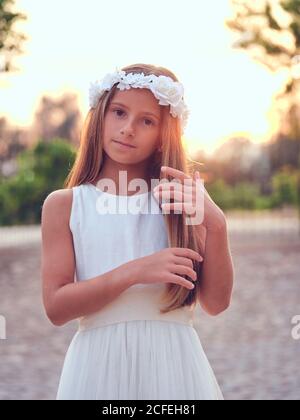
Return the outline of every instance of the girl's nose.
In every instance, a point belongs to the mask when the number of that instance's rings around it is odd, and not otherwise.
[[[130,136],[134,135],[134,133],[133,124],[129,122],[127,124],[122,127],[121,131],[120,131],[122,135],[132,135]]]
[[[123,136],[130,136],[128,135],[132,136],[134,135],[134,131],[132,127],[132,126],[127,125],[127,126],[122,128],[120,132],[122,135]]]

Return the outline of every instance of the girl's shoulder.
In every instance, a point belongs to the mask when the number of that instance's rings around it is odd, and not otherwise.
[[[72,206],[73,198],[73,188],[67,188],[65,189],[61,189],[53,191],[48,195],[44,201],[42,208],[42,216],[45,215],[51,217],[49,218],[54,218],[58,216],[66,221],[70,220],[69,219]]]

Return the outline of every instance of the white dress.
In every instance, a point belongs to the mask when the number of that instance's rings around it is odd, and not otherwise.
[[[186,306],[164,314],[159,313],[159,299],[166,285],[161,283],[132,285],[98,312],[78,319],[79,325],[66,353],[56,398],[62,400],[223,400],[222,394],[193,324],[194,306]],[[131,260],[148,255],[168,247],[167,231],[162,213],[156,200],[151,192],[132,196],[118,196],[107,193],[97,188],[93,184],[87,183],[73,188],[73,200],[70,218],[70,228],[72,232],[76,261],[76,273],[74,281],[85,281],[109,271]],[[116,203],[116,214],[111,214],[111,208]],[[105,213],[109,205],[110,212]]]

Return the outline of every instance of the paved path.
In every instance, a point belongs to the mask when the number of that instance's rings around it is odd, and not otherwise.
[[[300,399],[300,341],[293,340],[291,336],[291,318],[300,313],[300,241],[295,229],[271,230],[259,230],[243,229],[251,222],[250,218],[240,229],[232,227],[230,237],[236,277],[235,287],[232,305],[228,311],[218,317],[209,317],[198,308],[196,328],[208,358],[211,363],[226,399]],[[76,329],[76,323],[72,322],[65,326],[58,328],[51,325],[45,316],[41,298],[40,269],[40,226],[34,226],[23,228],[0,228],[0,314],[5,315],[7,324],[7,340],[0,340],[0,399],[54,399],[65,352]]]

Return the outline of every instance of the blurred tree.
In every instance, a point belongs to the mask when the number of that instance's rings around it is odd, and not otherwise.
[[[252,210],[256,208],[257,199],[260,195],[259,186],[253,183],[244,182],[240,182],[235,185],[233,190],[234,202],[233,207],[237,209],[243,209]]]
[[[3,116],[0,120],[0,176],[9,176],[15,173],[17,168],[16,159],[17,155],[26,148],[26,144],[27,138],[26,133],[21,129],[11,128],[6,120]]]
[[[216,176],[221,177],[230,185],[234,185],[238,182],[245,181],[256,181],[265,175],[265,171],[269,176],[268,166],[262,166],[260,171],[257,173],[257,162],[261,162],[262,155],[262,151],[260,146],[253,143],[247,138],[231,138],[219,147],[214,154],[214,163],[216,166],[217,171]],[[256,169],[253,171],[254,165]]]
[[[43,139],[45,142],[49,142],[56,137],[63,138],[69,141],[75,146],[79,145],[80,128],[82,124],[82,117],[77,104],[77,96],[73,94],[65,94],[63,97],[59,98],[42,97],[40,104],[36,112],[34,126],[35,137]]]
[[[273,195],[272,199],[275,207],[281,206],[284,204],[297,205],[297,187],[298,175],[295,170],[289,166],[281,167],[281,170],[275,174],[272,178],[273,191]]]
[[[299,163],[299,159],[298,157],[300,153],[300,142],[295,139],[291,139],[283,136],[278,136],[274,141],[270,142],[267,146],[268,153],[270,158],[270,162],[272,173],[277,172],[280,168],[284,166],[289,165],[294,168],[298,168]]]
[[[19,154],[17,159],[18,163],[18,169],[17,173],[6,180],[0,179],[0,225],[7,225],[35,223],[40,223],[41,211],[43,202],[48,194],[55,190],[64,188],[63,184],[74,162],[76,154],[76,149],[67,142],[62,139],[53,139],[52,143],[47,143],[40,141],[32,148],[25,151]]]
[[[210,195],[212,198],[220,208],[225,211],[233,208],[234,206],[234,199],[233,192],[232,188],[225,183],[223,179],[218,179],[213,182],[207,186],[207,190]]]
[[[254,59],[260,62],[271,70],[276,71],[285,68],[289,70],[290,77],[286,86],[285,93],[287,94],[295,89],[300,76],[299,71],[299,66],[300,62],[297,58],[300,53],[300,0],[262,0],[258,1],[248,0],[230,0],[233,6],[234,14],[233,18],[226,21],[227,26],[232,30],[237,33],[239,37],[234,44],[235,48],[248,50]]]
[[[297,162],[300,156],[300,117],[299,98],[300,66],[300,0],[262,0],[258,1],[242,0],[230,0],[233,6],[234,16],[226,21],[227,26],[239,35],[234,45],[235,48],[248,50],[253,58],[274,71],[286,69],[288,74],[284,90],[277,95],[278,100],[282,99],[287,101],[287,112],[285,108],[282,115],[281,127],[274,143],[279,143],[271,146],[271,157],[276,168],[286,164],[291,164],[297,167]],[[283,161],[280,160],[283,155]]]
[[[23,34],[16,32],[13,28],[15,23],[18,21],[28,19],[23,13],[13,12],[11,6],[15,5],[14,4],[14,0],[0,0],[0,72],[5,72],[14,71],[18,69],[12,65],[12,61],[13,57],[18,54],[22,53],[21,45],[23,41],[27,40],[27,37]]]
[[[227,186],[233,186],[242,181],[248,182],[252,182],[259,185],[260,189],[263,194],[271,194],[271,188],[270,184],[271,168],[268,148],[268,144],[259,145],[252,142],[249,139],[241,137],[233,137],[224,142],[220,147],[216,149],[212,156],[208,156],[203,152],[197,152],[194,156],[195,160],[204,164],[202,168],[194,167],[200,171],[208,186],[218,180],[224,180]]]

